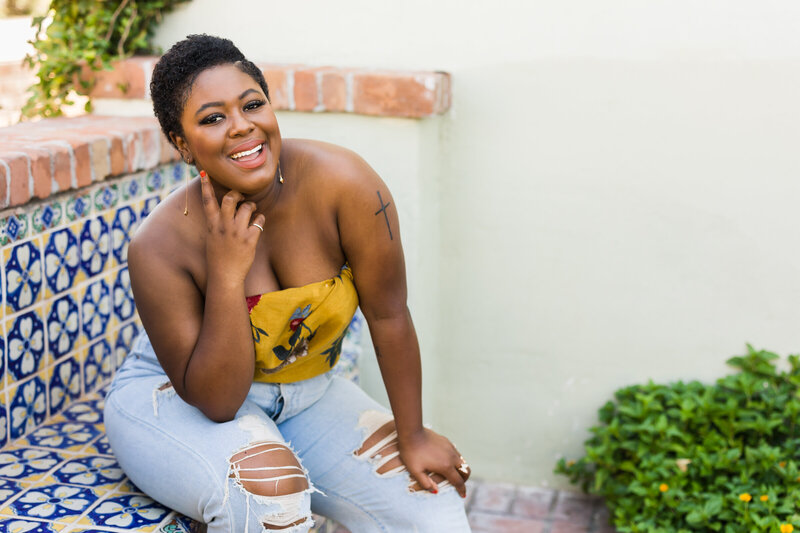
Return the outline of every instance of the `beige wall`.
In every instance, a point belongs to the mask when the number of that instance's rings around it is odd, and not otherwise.
[[[324,138],[356,149],[385,177],[400,205],[414,311],[425,354],[426,417],[455,441],[481,477],[530,484],[564,484],[550,473],[559,454],[577,455],[598,408],[619,386],[647,380],[712,379],[725,371],[724,359],[743,350],[745,341],[783,353],[800,350],[800,233],[795,215],[800,199],[800,99],[800,4],[793,1],[540,1],[486,2],[445,0],[392,3],[361,0],[285,2],[239,0],[220,10],[218,1],[194,0],[166,19],[157,39],[165,47],[188,33],[204,32],[231,37],[254,59],[275,62],[447,70],[453,74],[453,108],[446,117],[417,121],[333,115],[280,114],[285,135]],[[373,361],[365,361],[366,389],[380,389]]]

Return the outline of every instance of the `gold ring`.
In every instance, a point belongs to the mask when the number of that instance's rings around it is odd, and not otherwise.
[[[257,223],[252,223],[251,225],[257,227],[262,233],[264,230],[264,228],[260,225]]]

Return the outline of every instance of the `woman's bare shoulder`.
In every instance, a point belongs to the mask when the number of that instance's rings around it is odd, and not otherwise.
[[[315,186],[323,186],[347,190],[373,180],[377,175],[367,162],[357,153],[347,148],[323,141],[304,139],[288,139],[284,141],[289,145],[298,167],[305,179],[313,181]]]
[[[129,255],[134,255],[130,259],[135,263],[138,255],[144,255],[150,260],[161,262],[173,263],[177,266],[190,247],[196,232],[191,231],[191,226],[198,213],[191,213],[192,207],[196,212],[199,206],[190,204],[190,215],[185,217],[183,203],[184,193],[182,188],[171,194],[156,206],[148,216],[141,221],[130,243]]]

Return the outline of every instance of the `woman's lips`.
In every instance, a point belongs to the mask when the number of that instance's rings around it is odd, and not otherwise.
[[[262,144],[262,148],[256,153],[241,157],[237,159],[229,158],[233,163],[242,168],[249,169],[258,167],[265,163],[266,159],[266,147]]]

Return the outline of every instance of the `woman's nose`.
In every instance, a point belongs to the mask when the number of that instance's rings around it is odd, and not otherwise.
[[[253,130],[254,126],[253,124],[245,114],[240,112],[235,112],[230,115],[229,124],[229,135],[233,137],[245,135],[249,133]]]

